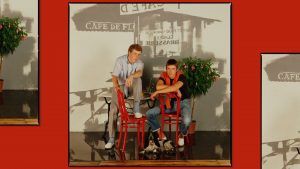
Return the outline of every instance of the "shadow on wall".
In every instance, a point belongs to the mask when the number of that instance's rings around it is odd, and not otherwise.
[[[160,68],[164,68],[165,63],[170,57],[178,60],[187,57],[196,56],[205,58],[206,56],[214,54],[205,53],[202,48],[202,32],[205,27],[216,22],[222,22],[218,20],[197,16],[189,15],[180,12],[180,5],[178,4],[178,12],[173,12],[159,8],[160,4],[152,4],[151,11],[144,11],[142,10],[138,13],[124,15],[120,12],[135,4],[98,4],[91,7],[86,8],[76,13],[72,18],[78,32],[79,31],[94,31],[107,32],[107,34],[113,34],[116,32],[133,32],[133,36],[132,38],[134,42],[142,45],[143,49],[143,55],[141,59],[145,64],[143,75],[143,89],[145,90],[149,85],[153,75],[161,72]],[[211,59],[213,56],[209,56]]]
[[[2,73],[5,80],[5,89],[26,89],[31,88],[38,89],[38,59],[36,55],[34,47],[35,47],[36,39],[33,37],[28,37],[27,39],[21,42],[19,47],[16,50],[13,55],[4,58],[3,69]],[[33,18],[28,17],[24,17],[20,11],[15,11],[11,10],[9,5],[9,1],[5,1],[4,7],[2,13],[3,16],[12,17],[18,17],[22,19],[25,23],[25,28],[26,32],[31,33],[32,29]]]
[[[266,154],[267,155],[262,156],[262,165],[266,164],[270,159],[270,163],[274,160],[278,160],[281,158],[275,158],[273,159],[271,158],[279,155],[282,156],[282,162],[283,166],[282,169],[287,169],[291,166],[296,164],[300,164],[300,159],[296,157],[300,156],[299,155],[297,151],[297,147],[295,146],[299,145],[300,141],[300,138],[297,138],[293,139],[287,140],[272,142],[264,143],[261,145],[271,148],[271,149],[270,153]],[[293,155],[290,154],[293,153]]]
[[[224,78],[221,78],[217,81],[216,81],[212,87],[205,96],[201,96],[197,98],[196,103],[194,120],[198,121],[197,128],[199,130],[220,130],[224,129],[226,130],[230,130],[230,98],[227,97],[226,90],[228,80]],[[223,112],[222,110],[221,113],[217,113],[216,109],[220,106],[224,107],[223,108]]]
[[[34,51],[35,38],[31,37],[28,37],[25,41],[21,42],[20,46],[17,48],[13,55],[9,56],[9,58],[5,60],[4,61],[3,72],[3,76],[5,80],[5,88],[8,89],[21,89],[34,88],[38,88],[38,61],[33,51]]]
[[[81,113],[85,114],[90,113],[90,117],[84,122],[84,131],[98,131],[105,128],[105,124],[106,123],[98,121],[100,120],[99,116],[102,115],[107,116],[107,111],[106,104],[103,97],[99,97],[102,93],[107,92],[113,88],[98,88],[100,89],[96,89],[85,91],[81,91],[68,93],[71,95],[73,95],[78,98],[75,104],[71,105],[70,104],[70,109],[69,113],[71,117],[76,110],[80,110],[79,107],[82,106],[89,105],[89,110],[84,109],[85,112],[75,112],[77,113]],[[95,104],[100,102],[104,102],[100,105],[100,107],[96,109],[96,105]],[[108,117],[104,118],[107,119],[107,118]]]
[[[277,59],[266,65],[264,69],[266,72],[270,81],[287,82],[300,82],[300,65],[299,67],[300,61],[300,54],[291,54],[279,59]]]

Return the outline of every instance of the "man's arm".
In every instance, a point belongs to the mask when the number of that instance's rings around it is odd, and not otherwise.
[[[126,80],[125,84],[127,87],[131,87],[133,82],[133,79],[136,78],[140,78],[142,75],[143,71],[141,70],[137,70],[137,71],[129,76]]]
[[[164,93],[177,92],[178,89],[179,91],[179,88],[183,86],[183,82],[179,81],[177,81],[174,85],[168,86],[166,88],[159,90],[156,91],[158,95],[159,94]]]
[[[170,86],[166,85],[165,85],[163,80],[159,79],[156,85],[156,90],[161,90],[166,88]]]
[[[112,74],[112,79],[113,87],[116,88],[120,88],[118,81],[118,77],[113,75]]]
[[[142,76],[143,72],[142,70],[137,70],[137,71],[130,75],[129,77],[132,76],[132,78],[138,78]]]
[[[134,78],[140,78],[142,76],[143,72],[144,64],[142,62],[138,62],[137,67],[135,70],[136,71],[127,78],[127,79],[131,79],[132,80]]]
[[[183,86],[183,82],[179,81],[177,81],[174,85],[168,86],[165,88],[160,90],[156,90],[155,92],[151,94],[150,98],[153,100],[154,100],[154,97],[159,94],[174,92],[176,92],[180,89],[179,88]]]

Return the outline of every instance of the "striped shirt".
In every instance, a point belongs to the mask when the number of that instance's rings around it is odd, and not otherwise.
[[[112,74],[113,75],[117,77],[118,77],[118,79],[119,85],[123,85],[128,77],[129,76],[139,70],[143,70],[144,66],[144,64],[140,59],[135,62],[136,63],[130,64],[128,60],[128,55],[124,55],[117,58],[115,64]]]

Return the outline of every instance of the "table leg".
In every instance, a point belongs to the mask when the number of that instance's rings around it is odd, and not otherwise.
[[[105,124],[105,130],[102,137],[105,141],[106,143],[107,138],[106,140],[106,135],[108,127],[109,120],[108,120],[107,121]],[[107,115],[108,118],[109,119],[109,115],[111,102],[108,102],[107,98],[105,97],[104,96],[105,102],[108,106],[108,109],[107,114],[108,116]]]

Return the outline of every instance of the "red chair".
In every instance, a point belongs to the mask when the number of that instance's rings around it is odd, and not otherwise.
[[[180,103],[181,99],[174,93],[169,93],[167,94],[161,94],[157,97],[159,97],[160,104],[160,108],[162,119],[161,127],[162,131],[164,129],[164,125],[167,124],[169,125],[169,138],[171,138],[171,124],[176,125],[176,135],[175,133],[176,139],[176,144],[178,147],[178,137],[179,123],[181,123],[181,112]],[[165,113],[165,102],[164,98],[167,97],[170,99],[175,98],[177,103],[176,106],[176,111],[175,111],[171,113]],[[160,132],[160,138],[162,138],[162,132]],[[188,136],[186,136],[187,138],[187,143],[189,143]]]
[[[122,152],[124,152],[126,144],[127,136],[127,132],[128,128],[137,128],[138,140],[138,146],[140,146],[140,130],[142,130],[142,148],[144,144],[144,130],[146,119],[145,115],[141,118],[135,118],[134,115],[129,115],[126,109],[125,103],[124,96],[123,92],[119,89],[117,91],[118,102],[120,115],[120,132],[118,142],[118,148],[120,148],[121,141],[123,130],[124,128],[125,130],[123,144]]]

